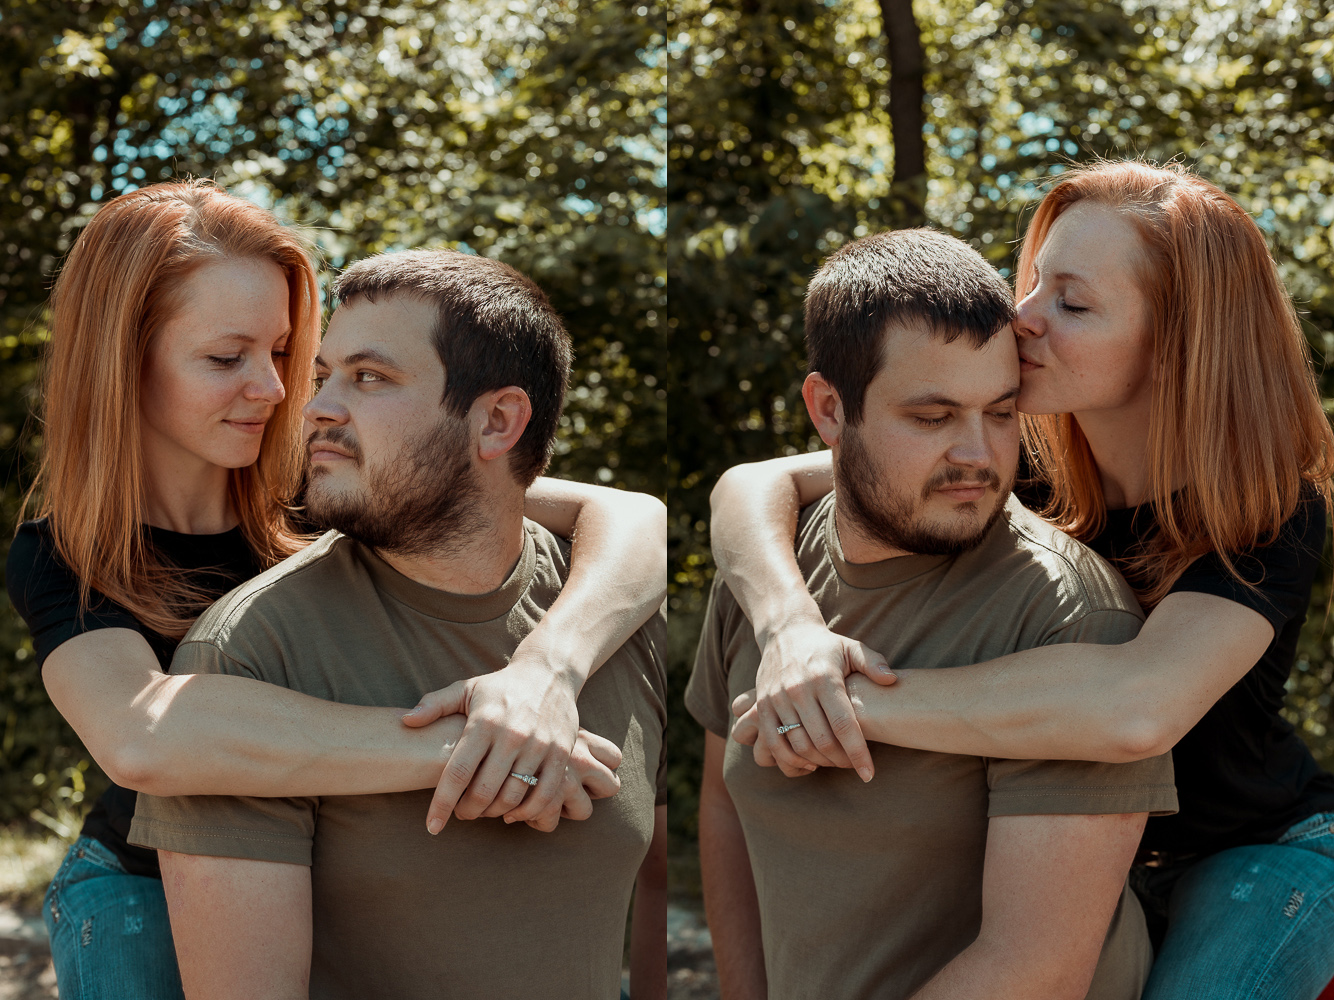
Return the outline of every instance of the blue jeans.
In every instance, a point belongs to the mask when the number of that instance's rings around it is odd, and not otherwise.
[[[128,874],[110,849],[92,838],[80,837],[71,847],[46,894],[43,908],[61,1000],[184,1000],[161,880]]]
[[[1229,849],[1203,859],[1155,869],[1139,868],[1132,871],[1132,882],[1152,923],[1154,912],[1166,918],[1166,930],[1142,1000],[1314,1000],[1334,976],[1334,813],[1321,813],[1293,826],[1275,843]]]

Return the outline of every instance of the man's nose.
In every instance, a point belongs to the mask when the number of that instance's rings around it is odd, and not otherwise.
[[[992,467],[994,459],[991,446],[984,428],[982,414],[960,420],[956,422],[958,433],[947,454],[947,459],[951,464],[981,469]]]
[[[349,420],[348,411],[338,398],[336,392],[330,384],[331,380],[327,380],[303,409],[303,418],[307,424],[322,426],[342,425]]]

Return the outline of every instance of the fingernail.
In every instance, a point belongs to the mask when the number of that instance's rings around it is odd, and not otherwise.
[[[859,768],[857,772],[863,781],[864,782],[869,782],[873,776],[873,771],[867,767]]]
[[[808,765],[803,766],[805,767],[802,769],[808,773],[812,772],[816,770],[816,765]]]
[[[410,710],[407,714],[410,715],[418,713],[422,708],[423,706],[419,704]]]
[[[433,818],[428,821],[427,828],[429,833],[433,836],[438,834],[444,826],[444,821],[438,818]]]
[[[511,816],[507,814],[504,818],[504,822],[508,825],[508,824],[512,824],[516,820]]]

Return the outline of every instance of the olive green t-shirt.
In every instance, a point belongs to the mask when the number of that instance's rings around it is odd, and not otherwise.
[[[1131,764],[992,759],[871,744],[876,777],[865,785],[851,770],[825,769],[795,780],[754,763],[751,749],[730,739],[732,699],[754,686],[760,655],[751,627],[725,583],[716,579],[685,703],[702,726],[727,740],[723,777],[742,824],[758,894],[770,1000],[907,998],[975,939],[981,926],[983,866],[989,817],[1032,814],[1090,814],[1176,811],[1170,754]],[[796,545],[799,566],[831,629],[881,650],[892,664],[917,669],[963,665],[1042,645],[1067,642],[1122,643],[1136,636],[1143,617],[1124,580],[1095,554],[1027,511],[1013,498],[979,547],[955,557],[910,555],[867,564],[848,564],[841,555],[831,495],[804,511]],[[1153,957],[1138,904],[1126,889],[1106,941],[1090,997],[1125,1000],[1138,999]]]
[[[632,887],[653,833],[655,801],[664,801],[665,627],[661,614],[640,630],[589,679],[577,701],[581,726],[616,743],[623,751],[618,794],[595,803],[590,820],[564,822],[551,834],[495,819],[450,822],[436,838],[424,828],[432,791],[314,798],[140,797],[130,837],[135,844],[184,853],[311,865],[313,916],[311,998],[526,998],[609,1000],[618,995],[625,926]],[[521,558],[499,590],[475,596],[446,593],[411,581],[361,545],[335,531],[226,596],[201,617],[176,653],[172,672],[242,674],[349,705],[412,707],[421,694],[502,667],[555,600],[567,575],[569,545],[527,521]]]

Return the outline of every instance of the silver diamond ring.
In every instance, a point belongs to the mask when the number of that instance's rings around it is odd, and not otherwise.
[[[802,728],[802,724],[799,722],[797,723],[781,725],[777,728],[777,732],[781,735],[785,734],[790,731],[795,729]]]
[[[522,774],[517,772],[511,772],[511,777],[516,778],[531,786],[537,786],[539,779],[533,775]]]

